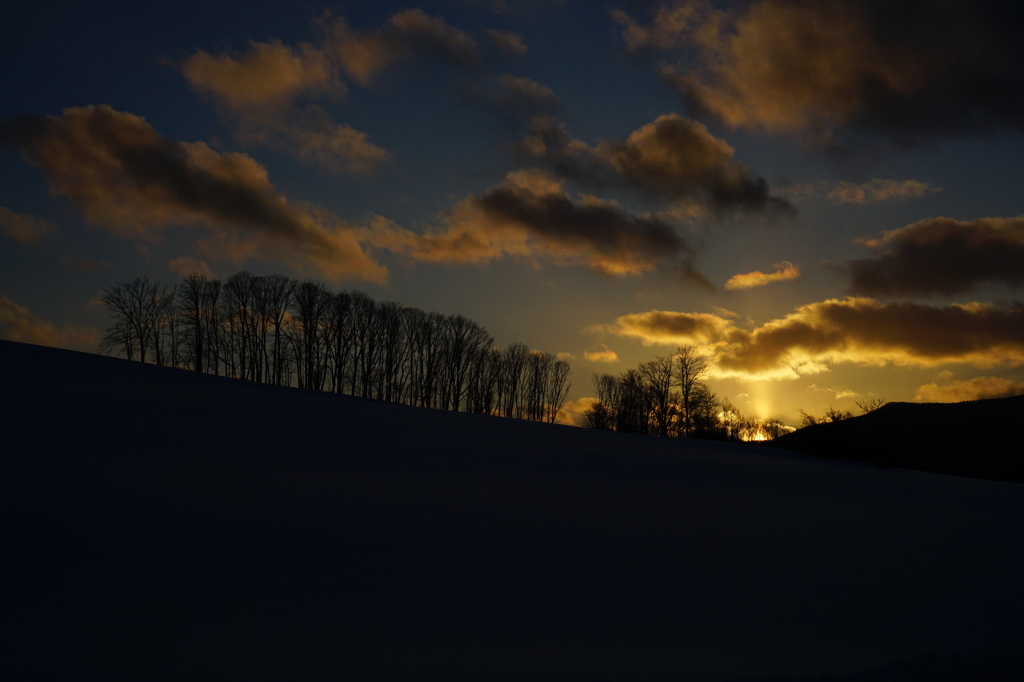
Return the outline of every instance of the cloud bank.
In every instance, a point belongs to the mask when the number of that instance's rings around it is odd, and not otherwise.
[[[23,117],[6,122],[0,130],[0,140],[25,152],[46,177],[52,194],[65,196],[82,208],[86,220],[124,237],[157,239],[156,230],[176,225],[202,225],[216,238],[232,243],[238,253],[284,259],[303,270],[312,266],[331,279],[355,278],[382,281],[387,271],[365,254],[353,235],[338,219],[321,210],[290,204],[269,182],[265,168],[245,154],[217,152],[205,144],[176,142],[159,135],[144,119],[103,105],[65,109],[61,117]]]
[[[639,339],[647,344],[677,345],[686,343],[698,345],[712,361],[717,375],[755,379],[790,378],[827,371],[830,365],[840,363],[875,366],[933,367],[954,362],[983,368],[1024,365],[1024,304],[1016,303],[1000,306],[978,303],[931,306],[906,302],[885,304],[869,298],[830,299],[802,306],[792,313],[749,330],[738,327],[731,321],[713,314],[658,311],[622,316],[612,324],[594,329]]]
[[[702,123],[668,113],[634,131],[625,139],[605,142],[592,146],[571,137],[560,122],[551,117],[535,117],[522,147],[528,156],[562,175],[595,187],[623,187],[646,195],[675,201],[684,200],[698,201],[716,210],[735,209],[754,211],[772,209],[790,210],[791,206],[784,200],[770,194],[767,182],[746,166],[733,160],[735,150],[724,141],[713,136]]]
[[[940,381],[920,386],[912,399],[916,402],[935,402],[944,403],[1015,396],[1024,394],[1024,382],[1016,382],[1004,377],[995,377],[987,376],[977,377],[967,380],[955,380],[950,376],[942,377]]]
[[[591,197],[573,198],[559,179],[544,171],[523,170],[510,173],[503,183],[460,202],[445,219],[441,229],[422,234],[393,225],[380,224],[367,237],[368,243],[424,261],[447,263],[484,263],[505,257],[516,257],[565,265],[581,265],[609,275],[637,275],[652,271],[668,272],[679,278],[705,286],[710,286],[694,265],[695,249],[676,227],[660,219],[629,214],[613,203]]]
[[[936,2],[909,0],[895,4],[886,0],[758,0],[727,5],[700,0],[678,0],[659,4],[648,24],[620,11],[613,12],[628,51],[654,55],[664,78],[675,86],[697,108],[711,113],[733,126],[779,132],[810,131],[827,136],[846,128],[906,139],[952,134],[975,134],[1024,128],[1024,50],[1016,34],[1012,5],[994,0]]]
[[[886,233],[881,238],[861,241],[864,245],[876,253],[870,258],[851,260],[846,265],[851,281],[849,292],[857,295],[884,296],[949,295],[973,291],[983,284],[1000,284],[1015,287],[1024,286],[1024,217],[1012,218],[986,218],[970,221],[939,218],[926,219]]]

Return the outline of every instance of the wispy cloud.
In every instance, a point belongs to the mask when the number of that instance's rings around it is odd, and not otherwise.
[[[860,241],[876,253],[873,257],[848,261],[846,266],[851,279],[849,293],[876,296],[927,295],[949,295],[972,291],[983,284],[992,283],[1018,287],[1024,284],[1024,218],[986,218],[970,221],[941,218],[926,219],[886,233],[880,238]]]
[[[52,223],[37,218],[29,214],[15,212],[0,205],[0,230],[9,237],[22,244],[33,244],[42,240],[56,228]]]
[[[98,331],[93,328],[81,326],[58,326],[33,314],[27,307],[17,304],[6,296],[0,296],[0,337],[14,341],[48,346],[72,348],[93,351],[97,348],[100,338]]]
[[[729,8],[703,0],[676,0],[660,3],[648,24],[620,11],[615,12],[627,50],[656,56],[662,75],[692,103],[733,125],[772,131],[811,131],[828,136],[843,128],[857,128],[897,138],[953,133],[976,134],[999,129],[1022,130],[1024,61],[1009,5],[995,1],[931,3],[906,3],[897,9],[881,0],[845,0],[811,3],[800,0],[758,0]]]
[[[942,188],[927,182],[911,179],[902,180],[875,178],[865,182],[859,183],[848,181],[793,185],[779,189],[779,194],[795,202],[804,201],[814,197],[823,196],[838,204],[868,204],[892,201],[920,199],[942,191]]]
[[[0,129],[0,139],[26,153],[49,181],[51,193],[66,196],[80,206],[87,220],[125,237],[155,240],[159,229],[183,225],[202,225],[215,234],[248,244],[251,254],[285,259],[301,269],[312,266],[331,279],[357,278],[379,281],[386,277],[386,270],[365,253],[346,224],[320,208],[290,204],[269,182],[266,169],[246,154],[219,153],[204,143],[175,142],[158,134],[143,118],[102,105],[67,109],[61,117],[23,117],[6,122]]]
[[[774,265],[775,271],[770,273],[764,273],[760,271],[734,275],[727,280],[724,287],[730,290],[744,289],[760,287],[779,282],[794,280],[799,278],[801,273],[798,267],[788,261],[783,261]]]
[[[874,366],[887,365],[929,367],[957,363],[983,367],[1024,365],[1024,305],[1017,303],[1000,306],[978,303],[931,306],[908,302],[887,304],[868,298],[830,299],[798,307],[793,313],[748,330],[713,314],[658,311],[622,316],[611,325],[597,326],[595,330],[636,338],[648,344],[676,345],[682,343],[697,344],[712,361],[717,375],[756,379],[790,378],[827,371],[832,364],[845,363]]]

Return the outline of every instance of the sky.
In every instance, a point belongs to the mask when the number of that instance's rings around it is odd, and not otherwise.
[[[224,279],[240,269],[308,278],[444,314],[461,313],[486,327],[500,347],[519,341],[571,361],[570,413],[587,405],[594,373],[617,373],[691,343],[709,358],[708,385],[747,415],[799,423],[799,411],[855,410],[858,400],[951,401],[1024,393],[1024,220],[1020,195],[1024,166],[1024,52],[1003,2],[756,0],[752,2],[449,0],[406,4],[382,2],[104,3],[97,9],[64,2],[26,6],[4,33],[0,109],[0,338],[94,351],[109,319],[97,300],[103,288],[144,274],[171,285],[193,270]]]

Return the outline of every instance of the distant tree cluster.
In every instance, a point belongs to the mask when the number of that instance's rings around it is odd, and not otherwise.
[[[332,291],[318,281],[298,281],[281,275],[258,276],[242,270],[223,282],[194,272],[170,288],[143,276],[105,289],[101,301],[114,318],[99,347],[105,352],[118,353],[131,360],[191,369],[197,372],[383,400],[403,404],[553,422],[569,393],[569,363],[518,342],[498,349],[485,328],[463,316],[431,313],[392,302],[379,303],[360,291]]]
[[[746,419],[734,405],[714,393],[703,380],[709,369],[707,361],[694,346],[685,345],[677,348],[676,354],[656,358],[618,375],[600,374],[593,377],[597,399],[583,415],[582,425],[590,428],[614,430],[621,432],[670,437],[690,437],[725,440],[768,440],[780,436],[787,428],[777,419]]]

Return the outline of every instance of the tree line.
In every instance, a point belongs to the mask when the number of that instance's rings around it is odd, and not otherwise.
[[[570,389],[568,362],[516,342],[499,349],[484,327],[459,314],[444,315],[390,302],[378,302],[360,291],[332,291],[322,282],[241,271],[222,281],[195,272],[170,287],[144,276],[104,289],[101,301],[114,319],[100,343],[100,350],[135,360],[275,385],[292,386],[425,407],[554,422]]]
[[[746,419],[735,406],[712,391],[703,380],[709,370],[708,361],[691,345],[679,346],[673,355],[658,357],[617,375],[595,374],[593,378],[597,399],[583,416],[581,425],[592,428],[666,437],[690,437],[725,440],[762,440],[776,438],[785,428],[778,419]]]

